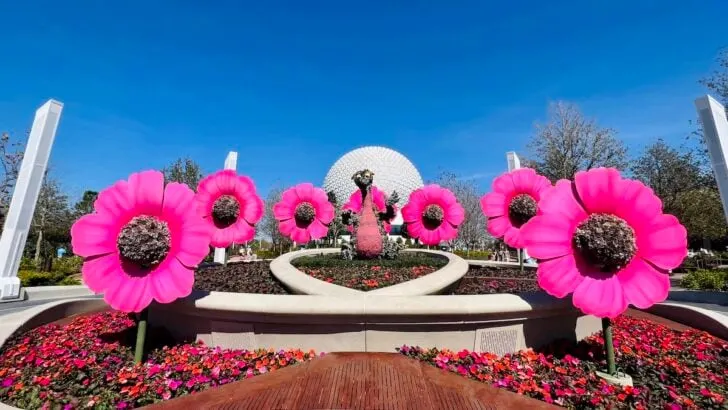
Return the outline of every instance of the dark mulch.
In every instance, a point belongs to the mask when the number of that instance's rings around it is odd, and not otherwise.
[[[365,291],[381,288],[401,283],[418,278],[438,270],[448,262],[445,258],[426,255],[411,255],[405,254],[394,260],[362,260],[346,261],[341,259],[336,255],[323,255],[301,258],[293,261],[293,265],[310,276],[320,280],[354,289]]]
[[[226,266],[219,265],[206,267],[199,269],[196,273],[194,288],[197,290],[242,293],[277,294],[289,294],[290,292],[274,277],[270,271],[268,262],[255,262],[245,263],[242,262],[238,263],[230,263]]]
[[[454,295],[502,294],[503,293],[515,294],[541,291],[535,279],[536,275],[535,269],[526,269],[522,272],[519,268],[483,266],[471,266],[468,272],[452,289],[450,294]]]

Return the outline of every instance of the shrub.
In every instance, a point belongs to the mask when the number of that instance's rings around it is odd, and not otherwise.
[[[82,258],[78,256],[67,256],[69,257],[58,258],[53,261],[53,266],[52,271],[62,273],[66,275],[80,273],[83,262]]]
[[[728,290],[728,271],[714,270],[697,270],[689,273],[682,279],[681,285],[686,288],[690,289],[711,290],[721,290],[725,291]]]
[[[58,272],[42,272],[31,270],[22,270],[17,273],[23,287],[42,286],[49,286],[58,284],[65,279],[66,275]]]
[[[65,286],[70,286],[81,285],[81,281],[78,279],[72,276],[68,276],[64,278],[58,283],[58,285]]]
[[[466,259],[485,260],[490,259],[492,252],[488,250],[481,251],[477,250],[466,251],[460,250],[453,252],[459,256]]]
[[[396,259],[344,260],[337,252],[336,254],[316,255],[298,258],[291,262],[296,267],[310,268],[331,267],[359,267],[368,268],[372,266],[376,266],[392,268],[422,266],[441,267],[448,263],[446,258],[434,255],[403,253]]]

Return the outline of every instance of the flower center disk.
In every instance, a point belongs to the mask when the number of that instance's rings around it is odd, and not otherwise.
[[[430,229],[434,229],[440,226],[444,220],[444,212],[443,208],[438,205],[432,204],[426,207],[423,213],[423,222],[426,228]]]
[[[508,211],[509,219],[516,227],[520,227],[536,215],[537,211],[537,203],[534,198],[526,194],[519,194],[513,198],[509,205]]]
[[[155,266],[162,262],[169,252],[171,245],[170,231],[166,223],[154,217],[148,216],[137,216],[123,227],[117,239],[117,247],[122,258],[143,268],[150,268]]]
[[[213,205],[212,216],[215,223],[218,227],[225,228],[235,223],[240,215],[240,204],[235,198],[229,195],[223,195],[215,201]]]
[[[296,207],[295,212],[295,219],[298,224],[306,226],[310,224],[314,219],[316,214],[313,205],[307,202],[302,202]]]
[[[573,240],[574,245],[584,259],[604,272],[614,272],[626,266],[636,253],[637,249],[634,231],[624,220],[613,215],[603,214],[593,214],[576,229]]]

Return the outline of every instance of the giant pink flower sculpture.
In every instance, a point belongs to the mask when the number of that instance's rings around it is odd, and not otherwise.
[[[520,227],[537,214],[540,197],[552,186],[548,179],[536,173],[532,168],[520,168],[497,177],[492,184],[492,191],[481,198],[480,203],[482,211],[488,219],[487,226],[488,232],[496,238],[502,238],[508,246],[519,249],[524,247]]]
[[[264,202],[258,195],[253,181],[247,176],[239,175],[233,170],[222,170],[208,176],[199,182],[196,200],[198,214],[203,217],[212,233],[211,245],[218,248],[225,248],[235,243],[239,244],[247,242],[253,239],[255,235],[255,225],[264,216]]]
[[[329,202],[327,194],[323,189],[315,187],[309,183],[302,183],[283,192],[281,201],[275,204],[273,208],[274,216],[279,222],[279,231],[299,244],[304,244],[310,241],[325,237],[329,231],[327,226],[333,220],[335,212],[333,205]]]
[[[362,191],[357,189],[351,195],[347,203],[343,205],[342,210],[343,211],[351,210],[353,213],[357,213],[361,212],[362,206]],[[386,205],[387,195],[381,190],[375,186],[372,186],[371,191],[373,202],[376,207],[378,212],[382,213],[386,212]],[[392,219],[384,221],[384,228],[387,233],[391,232],[391,223]],[[397,205],[392,205],[394,209],[394,215],[397,215]],[[350,225],[346,227],[351,232],[353,232],[354,227]]]
[[[575,174],[575,181],[561,180],[540,199],[539,214],[522,227],[523,242],[529,254],[540,260],[537,274],[539,285],[549,294],[561,298],[573,292],[573,304],[585,313],[604,318],[613,318],[624,312],[629,303],[639,308],[647,308],[666,299],[671,284],[666,271],[678,267],[687,255],[687,231],[674,216],[662,213],[662,203],[651,190],[638,181],[623,179],[616,169],[599,168]]]
[[[191,293],[194,281],[194,269],[209,253],[209,232],[203,220],[195,212],[193,191],[184,184],[170,183],[165,187],[163,174],[156,171],[146,171],[131,175],[127,181],[120,181],[100,193],[94,205],[95,213],[81,217],[71,228],[72,244],[74,253],[85,258],[82,269],[83,281],[94,293],[104,293],[104,300],[114,309],[127,312],[140,312],[150,304],[153,299],[161,303],[167,303]]]
[[[464,210],[453,193],[447,189],[434,184],[418,189],[410,194],[409,201],[402,209],[403,220],[407,225],[408,236],[419,239],[424,245],[437,245],[441,242],[455,239],[458,234],[457,228],[464,220],[465,215]]]

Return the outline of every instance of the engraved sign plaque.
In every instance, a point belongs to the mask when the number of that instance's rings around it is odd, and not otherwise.
[[[211,322],[211,337],[213,345],[225,348],[241,349],[254,350],[256,347],[254,329],[253,325],[249,324],[233,322]]]
[[[478,329],[476,332],[475,349],[479,352],[491,352],[500,355],[516,352],[526,347],[523,335],[522,326],[518,325],[510,326]]]

